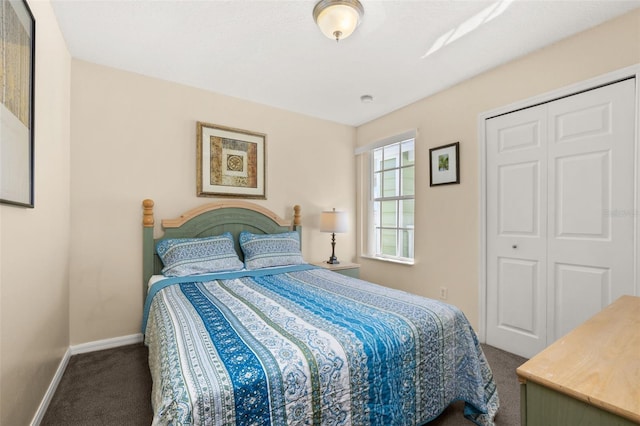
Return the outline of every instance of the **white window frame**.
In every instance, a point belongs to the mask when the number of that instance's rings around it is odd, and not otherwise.
[[[366,211],[362,218],[366,220],[366,225],[361,228],[366,233],[365,237],[366,243],[362,248],[366,247],[365,252],[361,254],[362,257],[392,262],[413,265],[415,260],[415,201],[416,187],[415,172],[416,131],[412,130],[359,148],[355,151],[357,155],[364,154],[368,156],[367,166],[368,170],[363,176],[368,182],[369,196],[362,200],[363,202],[362,206]],[[400,144],[413,139],[414,167],[414,195],[410,196],[403,196],[399,195],[392,197],[382,197],[374,198],[374,176],[376,172],[374,170],[374,150],[381,149],[396,144]],[[399,218],[396,218],[396,224],[395,228],[398,233],[397,249],[401,250],[401,240],[399,234],[407,229],[412,229],[413,235],[410,241],[412,257],[394,256],[377,252],[381,251],[381,245],[377,243],[377,235],[376,226],[374,218],[374,203],[377,201],[403,201],[401,200],[414,199],[414,206],[413,229],[400,225]],[[394,168],[400,171],[404,167],[400,163]],[[400,209],[397,209],[396,214],[400,215]],[[386,227],[381,226],[381,228],[390,228]]]

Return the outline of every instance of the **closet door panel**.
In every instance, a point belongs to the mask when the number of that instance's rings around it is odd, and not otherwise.
[[[505,258],[499,258],[498,274],[497,293],[499,298],[498,303],[498,325],[501,329],[520,334],[528,335],[535,340],[542,331],[537,320],[537,308],[540,304],[537,299],[539,291],[539,264],[536,260]]]
[[[549,103],[548,152],[549,159],[548,202],[548,286],[548,344],[561,337],[577,325],[594,315],[621,295],[633,293],[634,267],[634,219],[634,121],[628,111],[634,111],[634,80],[627,80]],[[616,211],[629,213],[615,216]]]
[[[555,304],[553,308],[554,322],[554,334],[559,337],[564,335],[591,317],[593,311],[599,312],[608,299],[610,292],[610,268],[588,267],[555,263]],[[581,297],[576,297],[577,293]]]
[[[487,254],[487,343],[517,354],[536,353],[546,346],[546,199],[543,195],[546,190],[546,148],[542,140],[547,134],[545,106],[523,110],[487,121]]]
[[[611,151],[604,151],[570,155],[555,159],[555,169],[557,178],[554,183],[554,191],[556,195],[555,238],[569,239],[606,240],[611,239],[610,228],[610,221],[603,213],[611,208]]]
[[[522,236],[539,237],[540,191],[538,184],[540,178],[539,165],[536,161],[501,165],[498,171],[498,201],[499,208],[497,220],[499,229],[498,234],[504,236]]]

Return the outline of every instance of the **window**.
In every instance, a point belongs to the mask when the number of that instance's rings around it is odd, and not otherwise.
[[[370,208],[369,245],[373,251],[372,256],[403,261],[413,261],[414,255],[415,160],[414,137],[372,149],[371,156],[373,162],[371,170],[372,194]]]

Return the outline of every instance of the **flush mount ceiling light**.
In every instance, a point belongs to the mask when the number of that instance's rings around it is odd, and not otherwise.
[[[352,34],[360,22],[360,18],[364,13],[364,9],[361,3],[357,0],[321,0],[315,6],[313,10],[313,16],[316,23],[324,35],[337,41],[346,38]]]

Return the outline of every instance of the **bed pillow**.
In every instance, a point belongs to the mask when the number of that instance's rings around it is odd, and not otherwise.
[[[298,232],[288,232],[276,234],[255,234],[245,231],[240,233],[239,240],[240,246],[244,254],[245,268],[249,270],[278,266],[296,265],[305,263],[302,257],[300,246],[300,237]]]
[[[242,269],[244,265],[239,259],[234,247],[233,236],[229,231],[221,235],[201,238],[168,239],[162,240],[156,245],[156,250],[164,265],[162,272],[165,276],[183,276],[206,273],[237,270]]]

